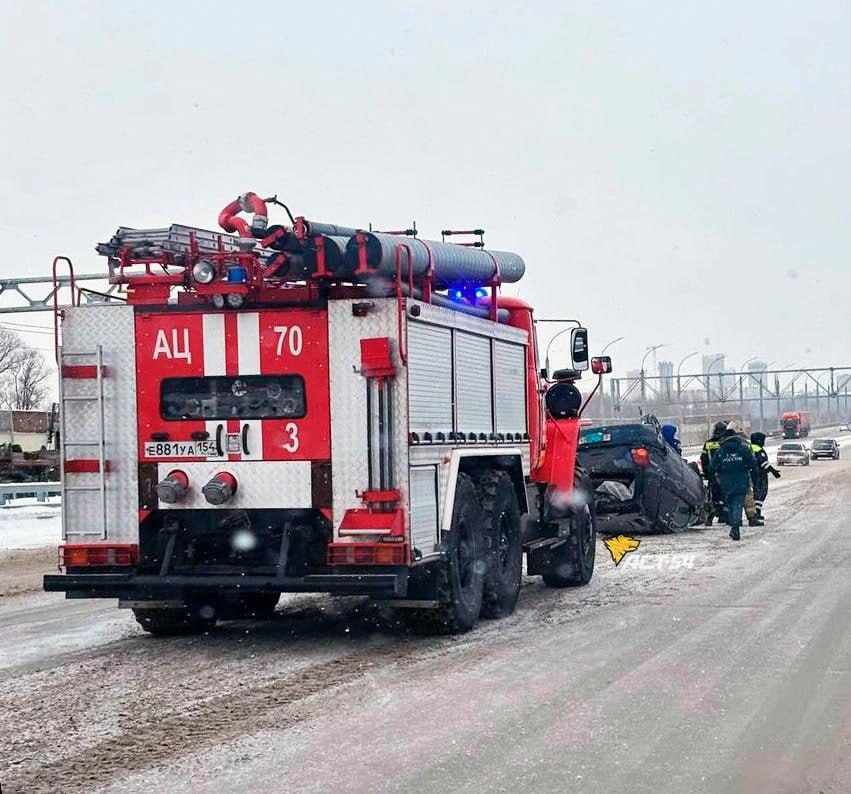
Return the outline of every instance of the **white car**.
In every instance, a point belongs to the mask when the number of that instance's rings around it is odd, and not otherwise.
[[[788,442],[782,444],[779,448],[777,454],[777,466],[794,464],[808,466],[810,463],[810,457],[806,445],[800,442]]]

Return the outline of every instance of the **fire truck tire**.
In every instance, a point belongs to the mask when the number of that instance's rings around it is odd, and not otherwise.
[[[596,522],[593,510],[593,502],[588,502],[571,521],[571,531],[568,541],[552,552],[550,571],[541,575],[546,586],[563,588],[588,584],[593,574],[596,550]],[[575,482],[575,488],[589,494],[592,492],[590,481],[586,473],[577,467]]]
[[[247,619],[267,619],[273,617],[278,603],[280,599],[280,595],[276,593],[271,594],[265,593],[256,593],[241,596],[239,601],[240,613],[240,617]]]
[[[522,575],[522,554],[520,512],[516,494],[511,478],[505,471],[489,471],[477,476],[474,480],[482,516],[482,531],[486,541],[487,565],[484,582],[481,616],[487,618],[502,618],[514,612],[519,597]]]
[[[134,618],[146,632],[158,637],[175,636],[200,633],[213,627],[216,621],[215,616],[207,617],[203,616],[193,609],[157,609],[133,608]]]
[[[437,608],[411,617],[418,620],[419,627],[433,633],[444,634],[454,634],[466,632],[474,627],[481,613],[485,572],[484,540],[481,532],[482,519],[476,490],[470,477],[459,473],[456,486],[451,529],[446,538],[446,562],[442,572],[443,604]]]

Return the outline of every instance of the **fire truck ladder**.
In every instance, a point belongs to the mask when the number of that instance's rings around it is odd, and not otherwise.
[[[102,348],[99,344],[94,351],[69,351],[59,348],[58,359],[60,374],[59,382],[61,483],[62,537],[67,540],[67,526],[68,492],[98,491],[100,498],[100,531],[80,531],[72,534],[89,535],[99,534],[101,540],[107,539],[107,511],[106,478],[109,464],[106,459],[105,438],[104,370]],[[68,403],[95,404],[96,439],[68,440],[66,421]],[[82,379],[92,379],[96,382],[94,394],[66,394],[64,384],[65,378]],[[70,473],[98,473],[98,482],[94,484],[70,485],[66,476]],[[68,448],[75,449],[79,447],[96,448],[97,458],[68,458]],[[94,364],[85,363],[86,358],[89,362],[94,358]]]

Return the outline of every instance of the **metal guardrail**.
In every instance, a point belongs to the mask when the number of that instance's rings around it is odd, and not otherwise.
[[[38,502],[45,502],[48,496],[55,495],[60,496],[60,482],[25,482],[23,483],[12,483],[0,484],[0,506],[5,506],[10,499],[35,496]]]

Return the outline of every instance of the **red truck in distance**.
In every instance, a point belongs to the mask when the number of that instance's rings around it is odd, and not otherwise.
[[[809,411],[793,411],[781,413],[780,420],[781,426],[783,433],[783,437],[787,439],[808,437],[811,429],[811,415]]]

